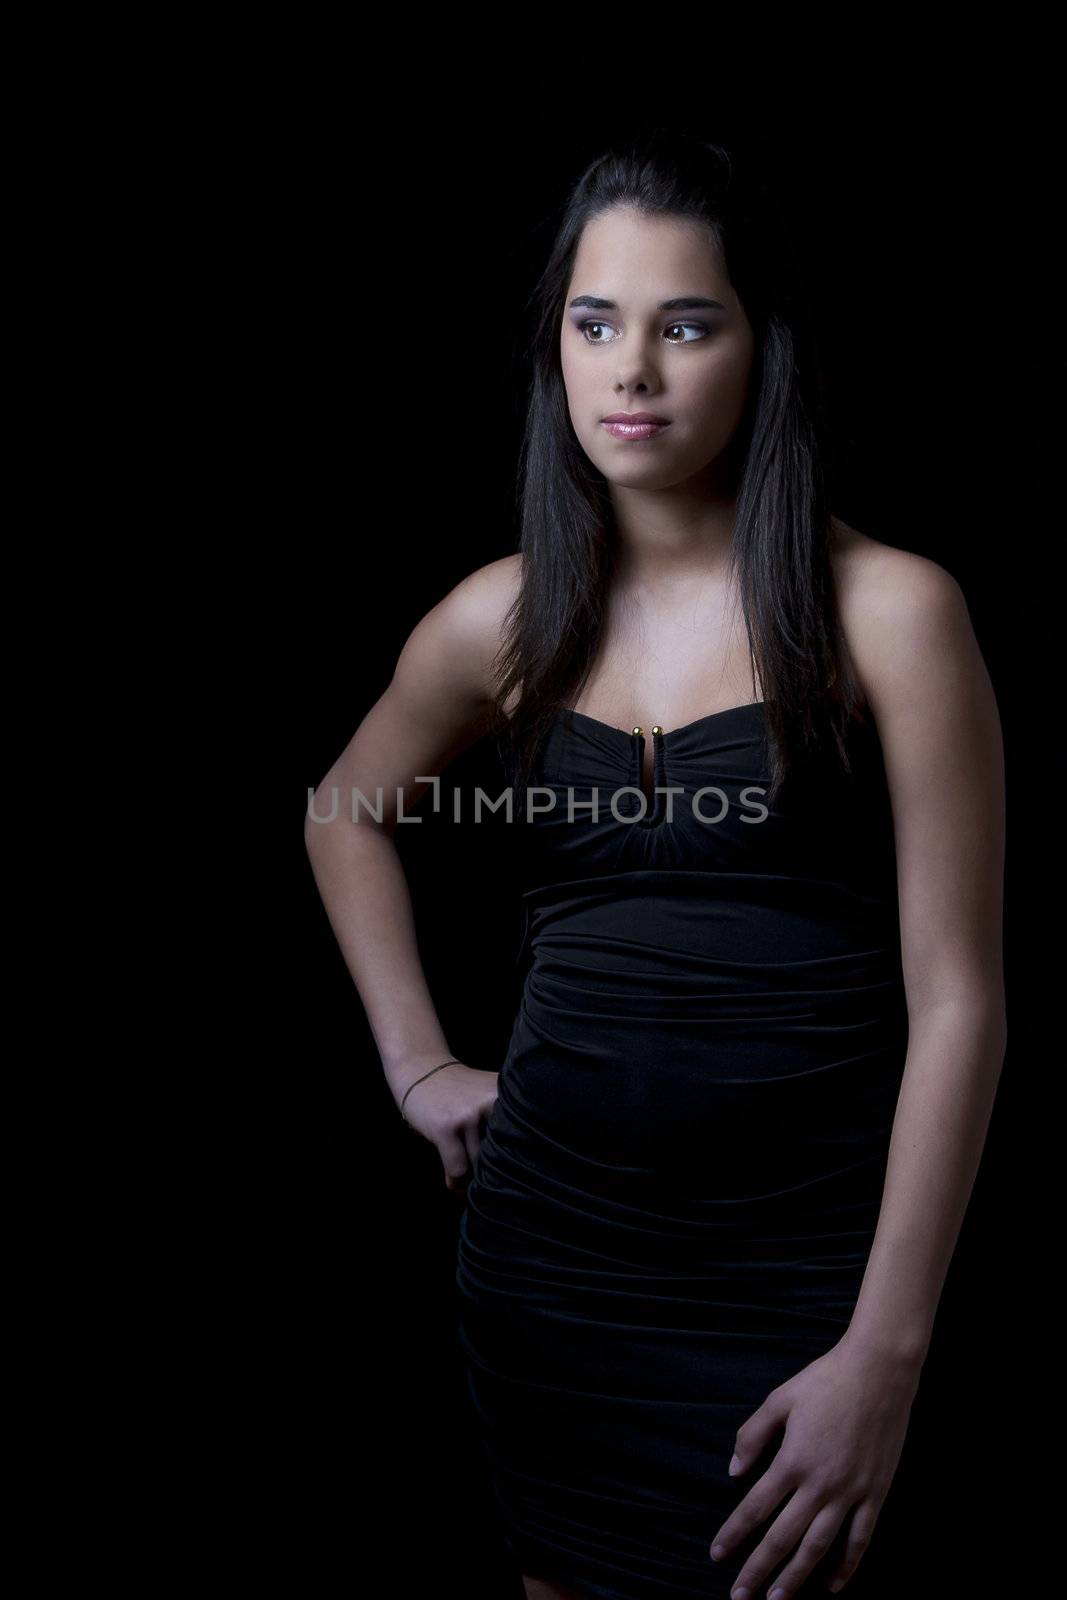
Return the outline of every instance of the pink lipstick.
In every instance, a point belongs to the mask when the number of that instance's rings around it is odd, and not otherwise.
[[[615,438],[631,440],[647,440],[664,431],[670,424],[669,419],[647,412],[619,413],[613,414],[602,419],[602,424]]]

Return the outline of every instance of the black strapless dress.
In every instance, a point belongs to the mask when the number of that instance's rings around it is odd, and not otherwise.
[[[560,712],[541,750],[539,803],[553,807],[521,823],[529,963],[523,993],[461,1218],[456,1279],[460,1343],[506,1538],[521,1570],[612,1600],[726,1596],[757,1536],[720,1564],[709,1559],[712,1536],[759,1475],[727,1476],[736,1430],[772,1389],[832,1347],[848,1327],[875,1232],[907,1042],[892,819],[878,734],[871,720],[853,725],[850,775],[826,756],[788,784],[770,810],[764,705],[753,701],[652,737],[659,796],[640,821],[643,738],[576,712]],[[599,819],[587,806],[598,789]]]

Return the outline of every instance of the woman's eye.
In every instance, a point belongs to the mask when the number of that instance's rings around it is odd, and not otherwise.
[[[679,330],[690,330],[696,338],[679,338],[671,337],[668,342],[677,343],[695,342],[707,335],[708,330],[703,324],[673,323],[667,326],[667,333],[672,336]],[[580,331],[586,342],[591,344],[612,342],[606,337],[590,337],[590,330],[607,330],[611,327],[603,321],[587,320],[580,324]]]
[[[604,343],[609,341],[599,338],[592,339],[587,336],[590,329],[605,329],[608,325],[603,322],[588,320],[580,324],[580,331],[588,343]]]

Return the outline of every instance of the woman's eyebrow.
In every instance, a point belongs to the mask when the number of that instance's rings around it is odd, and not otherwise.
[[[684,296],[670,299],[660,302],[656,309],[660,311],[681,311],[705,308],[725,310],[725,306],[719,301],[704,297]],[[583,307],[615,311],[619,309],[617,303],[608,299],[587,295],[581,295],[570,301],[570,308]]]

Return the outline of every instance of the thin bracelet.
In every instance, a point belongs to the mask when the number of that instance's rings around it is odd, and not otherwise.
[[[405,1092],[400,1103],[400,1112],[405,1122],[409,1121],[404,1114],[404,1105],[411,1090],[426,1078],[449,1064],[461,1064],[456,1057],[449,1060],[430,1070],[412,1083]],[[409,1122],[407,1126],[412,1126]]]

